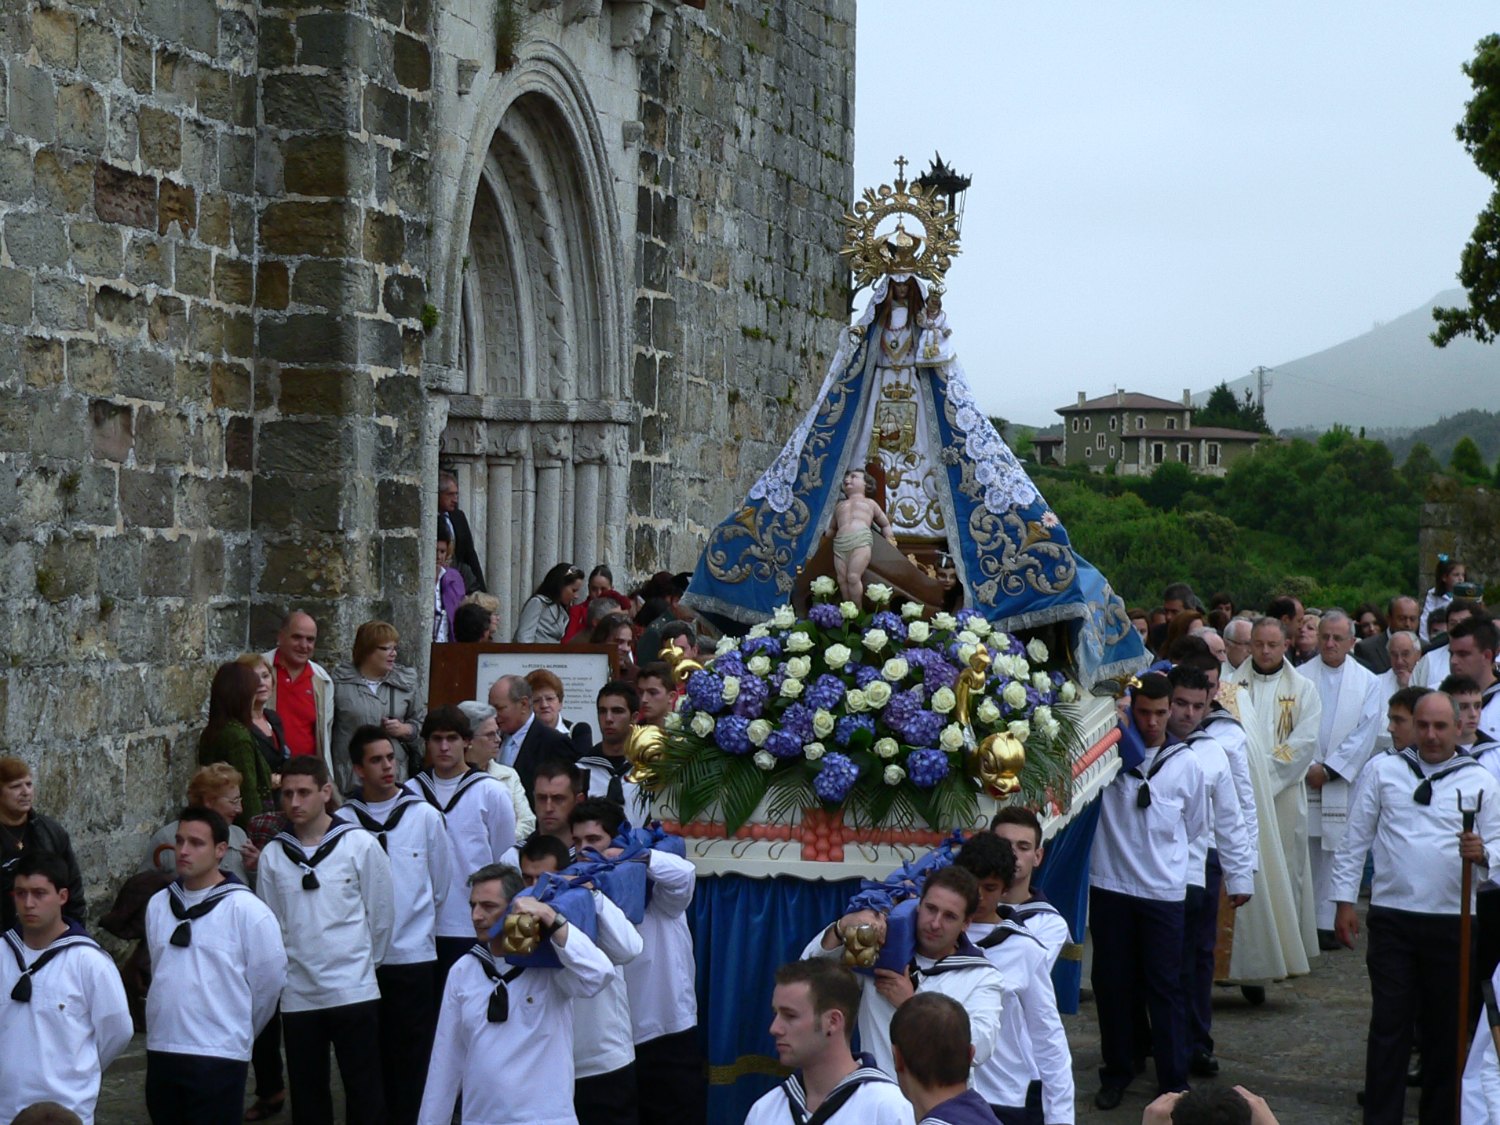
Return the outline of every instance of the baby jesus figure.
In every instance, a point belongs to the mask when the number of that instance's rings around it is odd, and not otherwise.
[[[843,484],[845,498],[837,504],[834,519],[835,536],[833,546],[835,574],[843,597],[858,606],[862,604],[864,589],[863,576],[870,562],[873,540],[873,528],[879,525],[884,536],[894,543],[895,537],[891,522],[884,511],[870,496],[875,482],[865,469],[851,469],[844,475]]]

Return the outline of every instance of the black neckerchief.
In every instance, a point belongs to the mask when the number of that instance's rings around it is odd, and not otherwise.
[[[392,808],[386,820],[382,822],[373,812],[369,804],[361,798],[348,798],[344,807],[354,812],[360,826],[374,834],[383,851],[389,852],[387,838],[397,827],[409,808],[421,803],[421,799],[406,791],[397,789],[396,803]]]
[[[1167,762],[1188,748],[1188,742],[1178,742],[1165,747],[1158,752],[1148,770],[1143,774],[1139,766],[1126,771],[1129,775],[1141,780],[1142,784],[1137,793],[1136,804],[1139,809],[1148,808],[1151,804],[1150,781],[1156,777]]]
[[[488,1002],[487,1021],[491,1023],[502,1023],[507,1021],[509,1013],[508,984],[519,976],[524,970],[524,966],[513,967],[502,974],[499,969],[490,950],[485,944],[476,942],[467,952],[478,960],[487,978],[496,984]]]
[[[230,894],[240,891],[249,891],[248,887],[233,875],[225,872],[224,881],[212,888],[206,897],[190,907],[186,904],[185,890],[180,879],[174,881],[167,889],[169,906],[174,917],[180,922],[174,930],[169,943],[175,947],[185,948],[191,946],[191,925],[193,921],[210,913]]]
[[[949,972],[978,967],[992,967],[982,951],[964,934],[960,934],[954,953],[939,960],[930,968],[920,968],[914,956],[907,968],[907,974],[914,988],[919,987],[922,979],[937,976]]]
[[[273,841],[281,844],[285,856],[303,869],[302,884],[303,890],[317,890],[320,885],[314,870],[321,861],[331,854],[342,838],[350,832],[358,830],[355,825],[334,817],[320,844],[310,858],[306,855],[299,840],[289,831],[280,832]]]
[[[1006,917],[1002,909],[1002,920],[989,934],[976,943],[976,948],[983,950],[995,948],[1013,936],[1019,934],[1029,938],[1041,945],[1040,939],[1024,927],[1024,923],[1012,917]]]
[[[1465,754],[1455,754],[1447,766],[1430,775],[1424,774],[1420,757],[1415,749],[1407,748],[1400,751],[1397,756],[1405,762],[1419,782],[1412,798],[1417,805],[1430,806],[1435,783],[1444,779],[1466,768],[1479,766],[1483,768],[1478,760]]]
[[[411,779],[422,789],[421,796],[441,813],[445,815],[453,809],[464,795],[480,781],[485,779],[494,780],[491,776],[470,766],[465,774],[461,775],[455,792],[445,805],[441,802],[435,787],[436,775],[429,769],[423,769]]]
[[[624,806],[625,800],[623,785],[624,776],[630,771],[632,764],[629,759],[623,756],[617,759],[603,755],[586,757],[580,760],[579,765],[596,766],[605,770],[609,776],[605,797]]]
[[[822,1125],[836,1115],[863,1084],[874,1082],[892,1083],[893,1079],[878,1068],[873,1057],[865,1052],[855,1055],[857,1068],[838,1082],[815,1112],[808,1113],[805,1090],[801,1071],[796,1071],[781,1084],[786,1097],[792,1125]]]
[[[21,1003],[30,1003],[33,991],[32,978],[49,962],[67,949],[80,945],[100,949],[97,944],[78,923],[69,921],[67,930],[44,949],[28,969],[25,963],[24,951],[26,947],[18,927],[4,933],[4,940],[10,947],[20,971],[20,975],[10,994],[12,1000]]]

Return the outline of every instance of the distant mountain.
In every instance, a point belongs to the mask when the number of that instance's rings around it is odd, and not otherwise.
[[[1427,303],[1364,334],[1314,354],[1274,365],[1266,398],[1267,420],[1275,430],[1311,428],[1320,431],[1337,422],[1353,428],[1409,430],[1468,409],[1500,410],[1500,345],[1482,345],[1464,337],[1439,350],[1427,338],[1434,326],[1430,311],[1433,306],[1463,306],[1467,299],[1462,289],[1441,293]],[[1255,385],[1255,377],[1248,376],[1228,384],[1238,394]],[[1208,395],[1204,390],[1194,399],[1200,404]]]
[[[1402,463],[1417,442],[1425,443],[1436,458],[1444,465],[1448,463],[1455,445],[1465,436],[1472,438],[1478,446],[1486,463],[1493,464],[1500,455],[1500,414],[1481,410],[1464,410],[1430,425],[1409,432],[1401,436],[1388,436],[1371,432],[1366,436],[1383,440],[1398,463]]]

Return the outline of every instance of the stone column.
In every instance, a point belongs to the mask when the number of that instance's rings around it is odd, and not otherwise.
[[[492,463],[488,466],[487,481],[487,536],[486,573],[489,591],[500,599],[499,619],[508,626],[514,619],[515,605],[510,548],[513,518],[512,510],[514,465],[508,462]]]

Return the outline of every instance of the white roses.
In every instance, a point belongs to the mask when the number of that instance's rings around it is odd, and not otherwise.
[[[707,738],[714,732],[715,722],[712,716],[705,712],[700,712],[695,714],[691,722],[691,731],[700,738]]]
[[[962,728],[956,723],[950,723],[942,731],[939,738],[939,744],[940,748],[951,753],[964,748],[964,734]]]
[[[953,690],[943,685],[934,692],[930,704],[932,710],[940,714],[946,714],[952,711],[956,703],[956,696]]]
[[[877,680],[870,683],[864,690],[866,700],[872,709],[881,709],[889,702],[892,695],[892,687],[883,681]]]
[[[813,642],[810,636],[804,632],[798,631],[790,634],[785,641],[788,652],[797,653],[806,653],[813,647]]]
[[[873,653],[879,653],[889,642],[888,634],[882,629],[872,628],[864,633],[862,640],[863,647]]]
[[[1034,638],[1027,643],[1026,650],[1028,655],[1032,661],[1039,664],[1045,662],[1048,658],[1049,652],[1044,642],[1037,638]]]
[[[906,778],[906,773],[902,767],[893,764],[886,766],[883,772],[883,780],[885,784],[893,786],[898,785]]]
[[[827,596],[833,594],[837,588],[835,580],[827,576],[821,576],[814,579],[810,587],[811,593],[817,596]]]
[[[739,678],[734,676],[724,676],[722,690],[722,698],[725,704],[733,704],[740,694],[741,684]]]
[[[885,662],[881,670],[881,674],[884,679],[893,683],[901,681],[909,672],[909,666],[907,660],[901,657],[893,657]]]
[[[927,621],[915,620],[908,625],[908,640],[915,644],[922,644],[929,640],[931,629]]]
[[[764,719],[755,719],[748,725],[747,732],[748,740],[757,747],[763,746],[773,731],[770,722]]]
[[[825,649],[823,656],[825,662],[830,669],[836,671],[841,669],[847,665],[852,656],[852,651],[846,646],[842,644],[834,644]]]
[[[776,764],[776,758],[764,749],[756,752],[753,758],[755,765],[762,770],[768,771],[774,768]]]
[[[880,758],[887,760],[896,756],[899,751],[899,745],[895,739],[890,737],[883,737],[875,742],[873,746],[873,752]]]
[[[1007,706],[1018,709],[1026,705],[1027,699],[1025,686],[1019,681],[1011,681],[1003,688],[1002,699]]]

